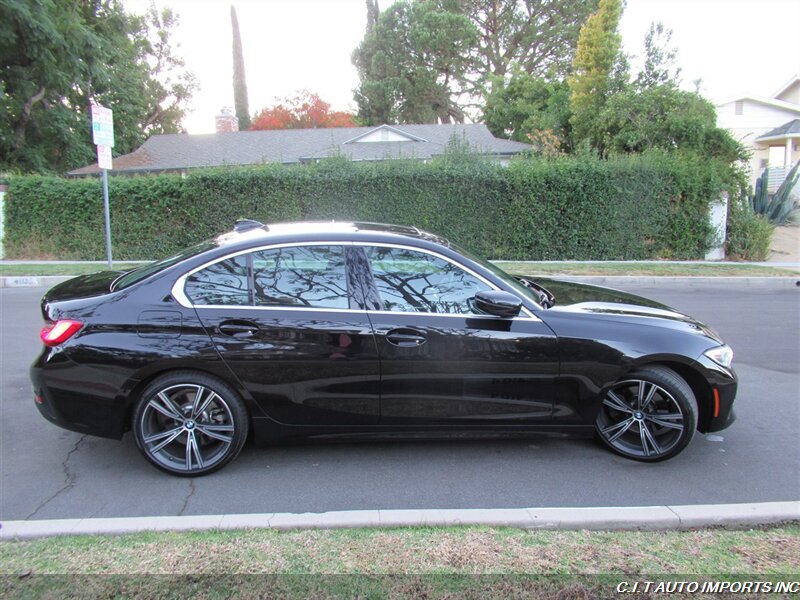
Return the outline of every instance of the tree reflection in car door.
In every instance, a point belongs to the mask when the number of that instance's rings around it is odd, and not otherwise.
[[[515,319],[490,316],[473,309],[471,300],[477,292],[493,289],[490,284],[455,263],[420,250],[376,246],[363,248],[371,267],[375,291],[381,299],[377,311],[369,312],[378,343],[381,367],[381,423],[426,422],[488,424],[547,421],[551,418],[554,377],[559,373],[555,335],[541,320],[526,317]]]
[[[479,291],[491,288],[454,264],[428,254],[406,249],[379,247],[374,247],[367,250],[376,284],[383,299],[383,309],[398,312],[411,312],[461,314],[473,312],[469,300]]]

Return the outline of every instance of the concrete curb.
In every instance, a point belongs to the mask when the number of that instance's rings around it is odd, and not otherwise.
[[[549,275],[544,277],[611,287],[628,284],[647,285],[680,285],[686,287],[721,289],[730,289],[735,286],[774,291],[794,289],[800,289],[800,277],[795,276],[791,277],[736,277],[720,276],[714,277],[692,276],[597,276]],[[2,276],[0,280],[0,288],[39,287],[49,288],[59,283],[71,279],[76,276]]]
[[[269,528],[274,529],[349,528],[369,527],[382,528],[421,526],[453,526],[476,525],[512,527],[530,529],[595,530],[667,530],[717,526],[740,528],[800,520],[800,501],[742,504],[631,507],[490,509],[363,510],[317,513],[284,513],[75,519],[19,521],[0,522],[0,540],[29,539],[65,535],[114,535],[150,531],[220,530]]]
[[[47,288],[51,287],[57,284],[71,279],[76,276],[4,276],[0,278],[0,288],[42,287]]]

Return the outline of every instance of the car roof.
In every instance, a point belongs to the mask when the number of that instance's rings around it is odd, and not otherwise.
[[[237,222],[236,228],[220,235],[213,240],[220,246],[229,247],[248,246],[262,242],[266,243],[288,241],[311,241],[325,239],[336,241],[349,239],[356,240],[389,241],[404,238],[426,241],[449,247],[449,241],[441,237],[410,226],[352,221],[311,221],[276,223],[266,225],[256,221],[244,220]]]

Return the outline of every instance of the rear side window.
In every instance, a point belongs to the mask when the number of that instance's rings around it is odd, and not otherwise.
[[[349,307],[344,248],[339,246],[308,246],[272,249],[252,253],[254,298],[256,306],[286,306],[345,309]]]
[[[186,278],[185,293],[194,305],[228,305],[325,308],[349,308],[347,277],[344,248],[339,246],[303,246],[263,250],[237,256],[212,264]]]
[[[196,305],[250,305],[247,259],[243,254],[213,264],[189,276],[186,281],[185,292],[188,298]]]
[[[213,242],[207,241],[188,248],[187,248],[175,255],[148,264],[128,272],[117,279],[112,285],[112,290],[117,290],[124,289],[147,278],[184,260],[191,257],[214,248],[217,245]]]

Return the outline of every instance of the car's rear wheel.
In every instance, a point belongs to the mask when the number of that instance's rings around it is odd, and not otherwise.
[[[247,436],[248,420],[245,406],[236,392],[219,379],[202,373],[185,371],[167,374],[153,381],[142,393],[133,416],[132,427],[137,444],[147,460],[160,469],[179,476],[197,476],[207,474],[219,469],[234,459],[240,452]]]
[[[640,369],[614,384],[606,393],[596,420],[596,428],[599,438],[614,452],[631,459],[652,462],[668,459],[680,453],[690,442],[696,429],[698,409],[695,397],[689,385],[675,372],[667,368],[654,366]]]

